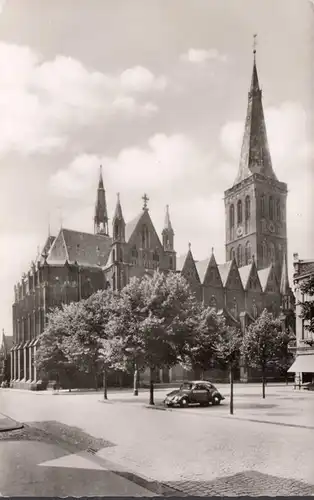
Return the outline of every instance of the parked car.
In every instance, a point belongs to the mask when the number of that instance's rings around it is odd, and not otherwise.
[[[219,405],[225,398],[210,381],[192,381],[190,382],[186,382],[181,385],[179,389],[174,390],[167,395],[164,401],[165,405],[169,407],[177,406],[184,407],[194,404],[199,404],[200,406]]]

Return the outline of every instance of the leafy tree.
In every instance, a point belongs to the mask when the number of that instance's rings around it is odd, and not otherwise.
[[[70,336],[69,323],[69,316],[62,310],[69,306],[64,306],[63,309],[56,309],[52,312],[48,314],[48,323],[44,331],[39,337],[39,344],[37,348],[35,361],[38,372],[44,376],[52,377],[56,377],[58,384],[69,382],[71,386],[71,380],[76,370],[75,365],[70,361],[65,353],[64,346],[65,337]]]
[[[305,299],[304,302],[298,302],[301,307],[301,313],[300,317],[305,321],[304,327],[307,331],[311,333],[310,338],[305,341],[308,345],[313,346],[314,344],[314,334],[313,336],[314,330],[314,276],[312,276],[303,283],[302,283],[300,287],[301,293],[305,295]]]
[[[280,321],[279,319],[274,319],[272,314],[265,309],[264,310],[261,315],[249,326],[244,335],[242,346],[242,352],[249,365],[261,369],[262,375],[262,394],[264,399],[265,397],[266,368],[276,362],[282,351],[282,339],[283,334]]]
[[[233,392],[234,370],[240,360],[243,337],[241,331],[234,327],[228,326],[224,318],[221,318],[218,330],[218,334],[216,342],[216,357],[223,366],[228,368],[230,380],[230,414],[233,414],[233,398],[234,394]]]

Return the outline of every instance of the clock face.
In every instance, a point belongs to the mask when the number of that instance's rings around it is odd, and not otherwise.
[[[271,221],[268,226],[270,232],[274,232],[275,231],[275,227],[273,223]]]
[[[243,232],[243,228],[241,227],[242,226],[238,227],[236,231],[237,237],[238,237],[242,236]]]

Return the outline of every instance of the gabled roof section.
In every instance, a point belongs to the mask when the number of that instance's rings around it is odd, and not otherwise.
[[[36,265],[38,263],[43,264],[45,259],[44,260],[44,255],[48,256],[56,237],[54,236],[49,235],[47,238],[45,243],[41,251],[38,251],[38,254],[35,260]]]
[[[262,289],[259,277],[256,266],[255,261],[252,261],[251,263],[247,265],[240,268],[239,267],[239,272],[244,290],[246,290],[250,289],[256,291],[262,291]]]
[[[225,282],[224,286],[234,290],[240,289],[243,290],[242,282],[241,279],[238,267],[235,259],[233,259],[230,264],[229,271],[225,280]]]
[[[258,274],[260,282],[262,289],[263,293],[266,289],[269,277],[272,267],[272,265],[271,265],[266,268],[258,270]]]
[[[239,272],[241,279],[243,287],[245,290],[247,287],[248,281],[250,277],[251,274],[252,264],[248,264],[248,265],[240,267],[239,270]]]
[[[189,249],[183,266],[181,272],[184,277],[190,282],[194,282],[200,283],[200,277],[199,277],[196,265],[191,251],[190,245],[189,244]]]
[[[278,180],[274,172],[268,143],[262,100],[262,93],[259,84],[255,56],[254,52],[254,59],[252,77],[250,90],[248,96],[248,104],[240,160],[238,174],[235,180],[234,185],[239,183],[253,174],[257,173],[267,178]]]
[[[232,260],[220,265],[219,263],[218,268],[223,286],[225,286],[227,282],[230,271],[232,264],[233,261]]]
[[[87,233],[65,229],[61,229],[52,247],[47,260],[48,263],[55,263],[59,262],[61,264],[67,261],[71,264],[77,262],[77,264],[85,266],[102,266],[106,264],[110,251],[112,240],[109,236],[104,235]]]
[[[125,234],[126,242],[128,242],[135,231],[137,227],[138,224],[142,218],[144,214],[144,211],[141,211],[136,217],[126,224],[125,229]]]
[[[200,280],[201,283],[204,283],[205,278],[210,260],[210,258],[207,258],[207,259],[200,261],[195,262],[196,267]]]
[[[188,253],[182,255],[177,257],[176,264],[176,270],[181,272],[184,266],[185,262],[187,258]]]
[[[262,288],[263,292],[269,291],[270,292],[279,292],[280,290],[278,282],[274,268],[272,264],[271,265],[264,269],[259,270],[258,273],[259,278]]]

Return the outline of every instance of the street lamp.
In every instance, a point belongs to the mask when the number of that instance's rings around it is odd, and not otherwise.
[[[127,348],[126,347],[126,351],[132,354],[133,354],[134,368],[134,375],[133,386],[134,390],[133,394],[134,396],[138,396],[138,369],[137,356],[139,349],[139,348],[135,346],[131,346]]]

